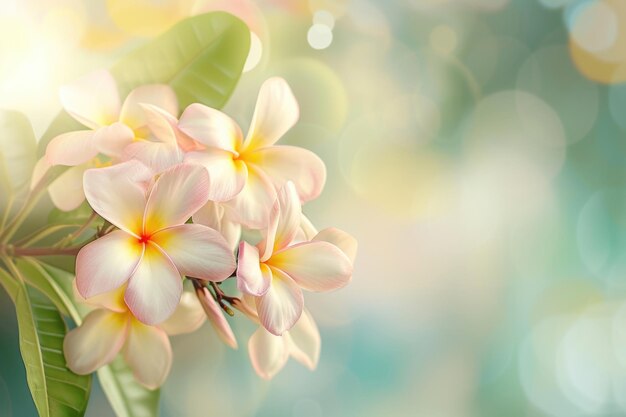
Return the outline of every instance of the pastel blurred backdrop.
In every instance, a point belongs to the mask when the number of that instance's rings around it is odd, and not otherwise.
[[[245,20],[253,31],[252,47],[243,76],[225,111],[243,124],[250,118],[259,85],[269,76],[280,75],[289,81],[301,106],[301,120],[283,141],[315,150],[328,165],[328,182],[322,197],[305,207],[305,212],[321,229],[332,224],[355,235],[360,245],[352,284],[339,292],[306,298],[323,334],[319,368],[313,373],[292,360],[271,382],[260,380],[250,366],[245,342],[254,329],[243,320],[230,320],[241,343],[237,352],[223,346],[207,324],[203,331],[173,339],[174,365],[161,398],[162,416],[376,417],[380,416],[473,417],[504,416],[626,416],[626,55],[626,3],[621,0],[97,0],[1,0],[0,5],[0,107],[26,112],[39,135],[59,111],[58,87],[93,69],[104,67],[187,16],[213,10],[227,10]],[[0,416],[35,416],[20,357],[13,306],[3,292],[0,301]],[[113,415],[98,386],[86,411],[89,417]]]

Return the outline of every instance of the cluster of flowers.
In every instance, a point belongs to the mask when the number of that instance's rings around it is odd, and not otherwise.
[[[298,105],[287,83],[281,78],[270,78],[261,87],[250,128],[245,140],[238,125],[226,114],[201,104],[191,104],[179,116],[175,93],[167,85],[146,85],[132,90],[122,105],[114,78],[106,71],[97,71],[61,89],[61,101],[66,111],[89,129],[62,134],[51,141],[36,170],[38,178],[54,164],[71,167],[48,188],[53,201],[62,210],[73,210],[86,199],[95,212],[111,224],[110,231],[82,248],[76,258],[76,296],[94,307],[80,326],[67,333],[63,347],[69,368],[79,374],[90,373],[110,362],[121,352],[139,382],[151,389],[162,385],[171,367],[172,355],[168,336],[197,330],[207,317],[221,339],[235,349],[237,341],[224,315],[225,301],[260,326],[248,341],[250,359],[256,372],[265,379],[274,376],[291,356],[313,370],[319,358],[320,338],[316,324],[304,306],[303,291],[330,291],[346,285],[350,281],[357,243],[351,235],[331,227],[318,232],[302,213],[301,204],[319,196],[326,177],[324,164],[314,153],[298,147],[274,145],[299,119]],[[229,277],[236,279],[238,297],[225,295],[219,284]],[[185,276],[193,285],[183,286]]]

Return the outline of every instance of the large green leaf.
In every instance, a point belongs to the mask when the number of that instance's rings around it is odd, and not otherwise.
[[[98,369],[98,376],[102,387],[113,409],[118,417],[129,417],[156,416],[158,412],[160,390],[149,390],[138,383],[134,378],[131,371],[122,358],[120,356],[109,365]],[[79,325],[84,317],[90,310],[84,306],[73,302],[73,275],[65,271],[37,261],[31,260],[28,266],[20,265],[23,271],[28,271],[35,276],[41,274],[49,283],[48,288],[57,293],[58,299],[68,303],[65,307],[70,313],[75,322]]]
[[[63,352],[63,341],[67,330],[65,322],[54,304],[40,292],[26,284],[22,284],[19,288],[15,301],[20,339],[20,349],[25,366],[28,384],[37,409],[41,417],[64,417],[83,416],[86,409],[91,388],[91,375],[76,375],[67,368]]]
[[[118,83],[121,98],[125,96],[131,89],[144,84],[163,83],[171,85],[176,92],[181,108],[195,102],[202,103],[215,108],[221,108],[231,95],[240,77],[249,50],[250,36],[247,26],[240,20],[234,16],[224,12],[213,12],[192,17],[179,22],[160,36],[126,56],[110,69]],[[50,139],[63,132],[81,129],[81,125],[63,111],[53,122],[40,141],[39,154],[43,154]]]

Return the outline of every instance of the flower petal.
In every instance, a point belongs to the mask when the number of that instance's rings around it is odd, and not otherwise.
[[[243,161],[233,159],[233,154],[229,152],[215,149],[210,149],[203,151],[186,153],[184,162],[200,165],[207,169],[211,183],[210,194],[210,200],[220,202],[230,200],[243,190],[248,175],[248,171],[246,165]]]
[[[271,268],[272,277],[271,284],[267,292],[262,296],[255,299],[260,322],[270,333],[279,336],[290,329],[294,325],[301,315],[304,301],[302,292],[296,283],[287,275],[278,269]]]
[[[145,113],[140,104],[148,104],[157,106],[169,114],[178,115],[178,101],[175,92],[169,85],[163,84],[152,84],[138,87],[134,89],[129,93],[124,102],[121,109],[119,120],[133,129],[137,130],[145,127],[147,123]]]
[[[180,300],[182,292],[182,278],[172,261],[153,244],[147,244],[144,255],[130,278],[127,290],[125,294],[125,301],[129,308],[137,319],[148,325],[160,324],[173,314]]]
[[[186,291],[182,293],[180,302],[173,314],[168,319],[161,323],[158,327],[165,331],[169,335],[176,335],[190,333],[200,328],[206,319],[205,313],[195,293],[193,292]]]
[[[184,224],[188,219],[208,201],[209,195],[209,178],[205,169],[197,166],[182,164],[173,167],[164,172],[156,181],[150,193],[146,206],[144,218],[144,232],[150,234],[167,227]]]
[[[332,244],[342,250],[354,265],[358,246],[357,240],[352,236],[345,232],[339,229],[330,227],[322,230],[311,240],[314,241],[324,241]]]
[[[94,136],[94,142],[99,152],[110,157],[121,159],[125,148],[133,142],[135,135],[133,131],[127,125],[117,122],[107,126],[102,127],[95,131]]]
[[[131,276],[142,256],[143,246],[135,237],[120,230],[116,230],[88,244],[81,249],[76,258],[76,281],[79,292],[83,297],[88,298],[111,291],[123,285]]]
[[[162,330],[156,327],[147,326],[136,320],[132,320],[128,334],[128,338],[123,351],[125,359],[131,369],[136,380],[145,386],[150,389],[155,389],[161,386],[165,381],[170,370],[172,362],[172,352],[170,343],[167,334]]]
[[[198,224],[202,224],[216,230],[221,233],[221,234],[227,242],[230,249],[233,251],[238,248],[241,237],[241,226],[235,222],[231,221],[225,214],[225,210],[221,204],[210,201],[193,215],[193,221]]]
[[[126,313],[129,311],[124,299],[124,294],[126,289],[126,285],[123,285],[114,290],[91,297],[88,299],[84,298],[80,293],[76,285],[76,279],[73,282],[73,295],[78,302],[87,304],[98,308],[102,308],[120,313]]]
[[[289,180],[293,181],[300,197],[302,201],[310,201],[318,197],[323,189],[326,179],[326,169],[322,160],[314,153],[306,149],[293,146],[273,146],[258,150],[246,155],[246,162],[253,164],[264,172],[278,190]]]
[[[162,172],[178,164],[182,163],[183,156],[176,144],[165,143],[161,142],[152,142],[144,140],[140,140],[131,143],[125,147],[122,157],[125,160],[136,159],[152,169],[156,173]]]
[[[105,168],[90,169],[85,172],[83,181],[86,198],[93,209],[104,218],[116,226],[128,232],[139,236],[141,233],[143,216],[146,204],[145,189],[139,181],[152,174],[148,167],[141,163],[133,160]]]
[[[164,229],[152,235],[151,240],[161,248],[173,262],[181,274],[212,281],[222,281],[230,276],[236,266],[233,254],[224,238],[215,230],[201,224],[184,224],[179,226]]]
[[[50,141],[46,149],[46,157],[50,165],[59,165],[74,166],[79,165],[88,161],[95,157],[98,153],[93,137],[95,133],[91,130],[82,130],[65,133],[55,137]]]
[[[311,370],[315,369],[319,360],[321,344],[321,340],[318,328],[309,312],[305,309],[297,323],[288,331],[288,342],[290,354],[298,361]]]
[[[281,250],[290,244],[297,234],[301,221],[302,212],[301,205],[297,192],[293,183],[289,180],[278,192],[277,197],[280,209],[278,223],[275,235],[274,244],[274,252]]]
[[[152,134],[150,138],[163,143],[166,143],[177,146],[176,128],[177,122],[176,118],[164,110],[156,106],[149,104],[141,104],[142,111],[143,110],[147,128]],[[147,135],[144,139],[148,138]]]
[[[109,363],[115,358],[126,340],[128,327],[128,315],[124,313],[115,313],[101,308],[88,314],[81,325],[67,333],[64,340],[63,349],[68,368],[74,372],[83,375],[88,374]]]
[[[84,76],[76,80],[72,84],[65,85],[60,88],[60,100],[65,110],[74,118],[85,125],[94,129],[98,127],[110,124],[118,120],[120,105],[120,101],[116,83],[110,72],[103,70],[98,70]]]
[[[257,149],[272,145],[282,137],[297,121],[299,117],[299,109],[298,104],[288,84],[284,79],[278,77],[274,77],[265,81],[261,87],[255,108],[254,114],[248,134],[244,143],[244,149],[249,150]]]
[[[79,207],[85,199],[85,195],[83,187],[83,177],[86,170],[92,167],[89,163],[69,168],[48,186],[48,192],[53,203],[56,207],[63,211],[71,211]]]
[[[271,210],[273,206],[276,196],[276,192],[273,186],[267,177],[261,172],[248,166],[248,174],[246,184],[238,195],[223,204],[229,209],[229,215],[234,220],[243,225],[253,229],[260,229],[267,226]]]
[[[260,296],[264,294],[268,291],[272,278],[271,272],[266,265],[260,264],[259,257],[259,253],[257,248],[242,240],[239,247],[237,271],[237,287],[242,293],[256,296]]]
[[[280,336],[275,336],[260,326],[250,338],[248,344],[249,355],[253,367],[257,374],[262,378],[268,380],[272,378],[281,370],[287,361],[289,356],[289,352],[286,339]]]
[[[331,243],[321,242],[305,242],[287,248],[282,251],[274,253],[268,264],[283,271],[296,281],[299,286],[310,291],[329,291],[343,287],[350,281],[352,274],[352,264],[349,258],[338,248]]]
[[[203,287],[196,290],[201,304],[212,326],[220,338],[225,344],[234,349],[239,348],[234,334],[220,307],[206,287]]]
[[[237,123],[224,113],[220,111],[198,103],[195,103],[188,106],[184,111],[179,120],[178,126],[181,131],[195,140],[206,146],[232,152],[238,150],[242,142],[242,133]]]
[[[310,241],[312,239],[313,239],[318,232],[316,228],[308,218],[308,217],[302,214],[301,219],[300,226],[295,238],[294,237],[293,243],[298,243]]]

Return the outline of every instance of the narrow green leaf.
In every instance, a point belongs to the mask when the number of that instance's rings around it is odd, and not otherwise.
[[[98,377],[102,387],[113,409],[118,417],[129,417],[156,416],[158,412],[160,390],[149,390],[138,383],[134,378],[130,369],[120,356],[109,365],[98,369]],[[31,264],[35,264],[37,268],[31,265],[31,270],[35,269],[49,280],[52,286],[64,293],[60,298],[68,303],[66,308],[78,326],[89,311],[88,307],[73,302],[73,275],[63,270],[31,259]]]
[[[0,267],[0,284],[5,290],[9,296],[13,301],[15,303],[17,296],[18,291],[20,286],[17,280],[10,275],[7,271]]]
[[[113,409],[118,417],[150,417],[157,416],[159,406],[160,390],[150,390],[137,383],[130,369],[120,355],[111,364],[98,370],[98,376],[101,384]]]
[[[28,384],[37,409],[41,417],[71,417],[84,415],[87,405],[91,388],[91,375],[76,375],[67,368],[65,358],[63,354],[63,341],[67,330],[65,322],[56,307],[42,293],[26,284],[21,284],[17,293],[15,304],[17,315],[20,340],[20,348],[26,371]]]
[[[231,95],[240,77],[250,47],[250,34],[246,24],[234,16],[224,12],[213,12],[196,16],[183,20],[155,39],[126,56],[112,67],[111,71],[118,83],[120,95],[123,99],[129,91],[140,85],[157,83],[168,84],[175,90],[181,109],[196,101],[215,108],[221,108]],[[46,147],[51,138],[66,131],[85,129],[66,113],[62,112],[54,120],[39,142],[39,155],[43,155]]]
[[[30,122],[22,113],[8,110],[0,110],[0,209],[2,216],[16,208],[23,199],[26,194],[36,159],[37,143]]]

